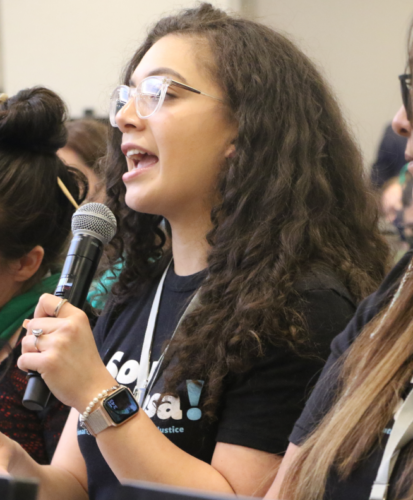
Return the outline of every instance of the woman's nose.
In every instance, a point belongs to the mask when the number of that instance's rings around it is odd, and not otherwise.
[[[392,127],[394,131],[399,135],[405,137],[410,137],[412,131],[412,127],[410,121],[408,120],[406,110],[403,105],[398,111],[394,117],[392,123]]]
[[[135,103],[134,99],[130,98],[128,101],[118,112],[115,119],[119,129],[124,133],[132,128],[141,129],[144,127],[144,121],[137,115]]]

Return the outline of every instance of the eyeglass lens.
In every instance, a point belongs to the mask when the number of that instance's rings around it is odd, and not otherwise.
[[[137,106],[137,110],[141,118],[149,117],[152,113],[154,113],[161,99],[163,80],[156,78],[147,78],[142,81],[138,90],[138,95],[136,104]]]
[[[162,92],[164,83],[163,79],[150,77],[143,80],[136,90],[135,100],[136,110],[138,114],[141,118],[146,118],[153,114],[156,111],[162,100]],[[132,91],[127,85],[118,86],[112,95],[110,105],[110,121],[112,126],[116,127],[116,115],[130,99]]]

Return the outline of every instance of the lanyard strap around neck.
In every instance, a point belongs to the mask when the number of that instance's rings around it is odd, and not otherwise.
[[[145,333],[140,359],[137,383],[137,388],[139,392],[139,401],[140,403],[141,395],[144,393],[149,381],[150,369],[150,362],[153,339],[154,332],[161,298],[165,279],[172,261],[172,259],[167,266],[159,282],[152,305]]]
[[[161,368],[168,348],[168,345],[163,352],[155,368],[156,368],[151,375],[147,387],[142,395],[142,404],[145,409],[149,401],[151,391],[161,372]],[[177,325],[171,337],[171,342],[174,337],[176,333],[184,318],[194,310],[199,304],[199,289],[192,298],[190,302],[179,320]]]
[[[152,364],[152,369],[150,369],[151,352],[152,348],[153,338],[161,298],[165,279],[172,261],[171,260],[165,270],[158,285],[154,300],[152,304],[141,353],[137,383],[134,392],[141,407],[146,405],[145,397],[150,392],[159,374],[167,349],[164,350],[158,362]],[[172,340],[184,318],[195,309],[199,302],[199,294],[197,290],[184,312],[181,316],[175,329],[171,337]]]
[[[401,408],[396,414],[394,424],[385,448],[383,456],[370,495],[369,500],[386,500],[391,475],[400,451],[407,443],[413,439],[413,388],[406,398]]]

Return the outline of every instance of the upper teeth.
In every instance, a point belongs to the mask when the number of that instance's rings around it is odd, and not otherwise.
[[[134,156],[132,155],[142,154],[146,154],[146,152],[138,149],[130,149],[132,150],[128,150],[126,156],[129,157]]]

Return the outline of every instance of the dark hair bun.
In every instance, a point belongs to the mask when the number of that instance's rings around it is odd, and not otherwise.
[[[33,152],[46,153],[54,153],[66,144],[67,134],[64,124],[66,116],[66,106],[59,96],[50,90],[40,87],[35,87],[23,90],[0,104],[0,148],[25,150]]]

